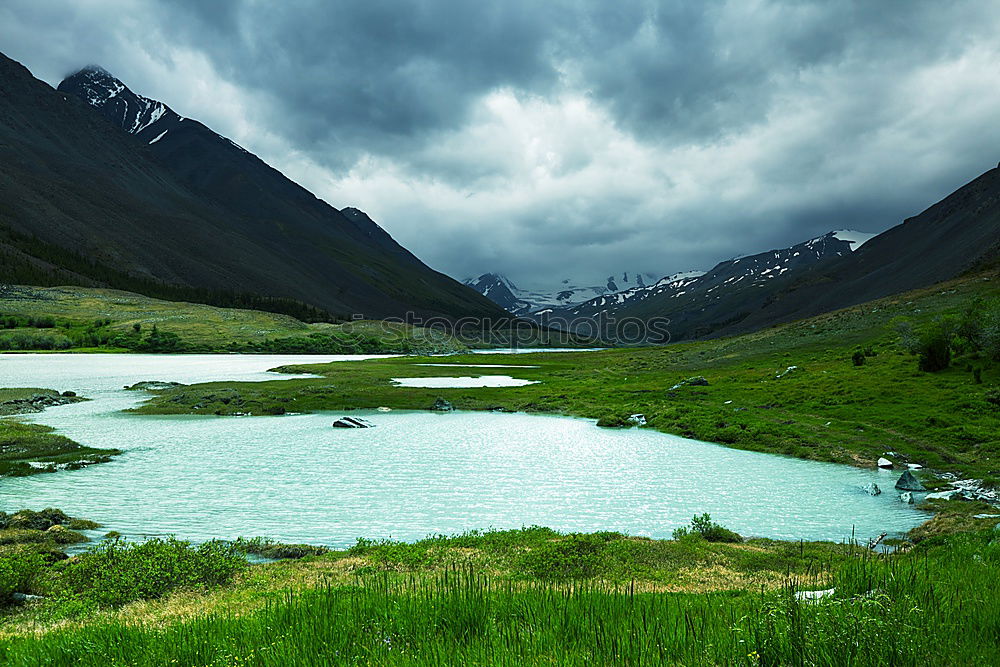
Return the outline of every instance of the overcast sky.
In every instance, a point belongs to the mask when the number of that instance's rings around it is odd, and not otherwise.
[[[506,272],[515,282],[540,286],[568,277],[594,282],[622,270],[658,275],[709,266],[730,256],[785,246],[840,227],[879,232],[926,207],[1000,161],[1000,4],[986,0],[947,2],[936,0],[675,2],[584,0],[404,0],[243,2],[216,0],[4,0],[0,7],[0,49],[52,85],[88,62],[102,65],[139,93],[159,99],[240,143],[336,207],[360,207],[427,263],[460,279],[488,271]]]

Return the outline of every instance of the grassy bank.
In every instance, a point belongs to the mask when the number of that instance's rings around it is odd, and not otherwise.
[[[102,449],[86,447],[54,432],[52,428],[42,425],[26,423],[12,419],[0,419],[0,476],[23,476],[63,470],[74,470],[89,465],[106,462],[121,451],[113,449]],[[39,412],[48,407],[85,400],[71,392],[61,393],[51,389],[29,388],[0,388],[0,416],[35,412]]]
[[[279,407],[288,412],[367,409],[383,406],[400,409],[427,409],[441,396],[457,409],[520,411],[581,416],[619,425],[634,412],[644,414],[649,428],[744,449],[867,466],[889,451],[896,464],[917,463],[939,471],[996,482],[1000,465],[1000,407],[994,397],[1000,381],[1000,365],[976,355],[957,356],[948,367],[936,372],[920,371],[919,361],[903,343],[898,318],[907,318],[913,326],[929,325],[946,316],[959,314],[977,297],[994,298],[1000,295],[1000,282],[993,276],[979,276],[739,337],[658,347],[575,353],[404,358],[294,367],[285,370],[322,374],[324,378],[248,383],[207,383],[162,392],[137,411],[148,414],[234,414],[247,404]],[[435,389],[403,388],[392,384],[393,377],[493,375],[513,375],[539,383],[517,388]],[[521,368],[467,368],[461,364],[518,364]],[[703,376],[706,384],[683,382],[693,376]],[[859,366],[854,358],[860,349],[863,359]]]
[[[48,287],[6,286],[0,293],[0,350],[143,352],[164,352],[320,353],[324,354],[369,353],[454,352],[468,348],[452,336],[433,330],[400,324],[363,321],[339,323],[305,323],[288,316],[263,311],[216,307],[193,303],[165,301],[116,290],[76,287]]]
[[[52,428],[36,424],[29,424],[3,418],[0,422],[0,476],[22,476],[55,472],[61,470],[74,470],[85,466],[108,462],[112,456],[120,454],[120,450],[92,448],[83,446],[61,435],[55,434]]]
[[[135,584],[151,563],[189,563],[155,579],[164,584],[141,595],[133,584],[117,602],[97,602],[104,589],[81,588],[68,597],[59,577],[83,581],[76,570],[91,571],[108,562],[108,546],[63,564],[37,588],[49,596],[9,610],[0,623],[0,665],[82,665],[545,664],[730,664],[901,665],[992,664],[997,658],[1000,547],[992,530],[929,538],[905,554],[885,555],[844,544],[767,542],[714,543],[694,534],[671,540],[651,540],[610,533],[564,535],[540,528],[433,538],[412,544],[360,541],[354,548],[304,559],[238,568],[225,554],[159,542],[142,554],[137,547],[117,554],[115,575]],[[796,600],[795,592],[833,588],[833,593],[814,604]],[[171,585],[199,573],[185,585]]]

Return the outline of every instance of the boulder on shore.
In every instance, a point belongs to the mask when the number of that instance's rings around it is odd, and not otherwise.
[[[929,494],[924,498],[927,500],[951,500],[961,495],[961,490],[957,489],[953,489]]]
[[[433,404],[430,409],[434,411],[440,411],[444,412],[453,411],[454,407],[451,402],[441,397],[438,397]]]
[[[702,376],[696,376],[681,381],[671,387],[668,391],[674,391],[684,386],[709,386],[708,380]]]
[[[882,468],[891,469],[893,466],[893,462],[890,460],[883,457],[880,457],[877,462],[877,467]]]
[[[925,491],[926,489],[920,481],[914,476],[910,470],[905,470],[895,485],[897,489],[905,491]]]

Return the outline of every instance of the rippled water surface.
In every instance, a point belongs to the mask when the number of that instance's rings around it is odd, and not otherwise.
[[[278,365],[359,357],[327,357],[76,355],[0,356],[0,386],[33,386],[70,389],[96,400],[57,408],[29,417],[87,445],[126,450],[116,461],[76,471],[0,480],[0,509],[59,507],[74,515],[92,518],[127,535],[174,534],[188,539],[265,535],[281,540],[345,546],[359,536],[411,539],[474,528],[544,525],[563,530],[616,530],[663,538],[701,511],[743,534],[792,539],[843,539],[903,532],[926,518],[891,491],[896,474],[739,451],[646,430],[600,430],[591,421],[519,414],[394,412],[359,412],[378,425],[372,429],[334,429],[329,425],[340,413],[267,417],[144,417],[119,412],[143,399],[143,393],[121,391],[123,385],[149,379],[185,382],[230,379],[253,380],[276,379],[264,370]],[[874,480],[886,493],[872,498],[859,489]]]

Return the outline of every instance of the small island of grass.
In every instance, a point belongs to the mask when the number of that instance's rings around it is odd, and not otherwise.
[[[110,461],[112,456],[120,454],[120,450],[87,447],[54,432],[53,428],[39,424],[27,423],[10,418],[0,419],[0,476],[24,476],[67,469],[74,470],[86,466]],[[60,392],[49,389],[27,388],[0,388],[0,415],[11,415],[38,412],[48,407],[87,400],[69,392]]]

